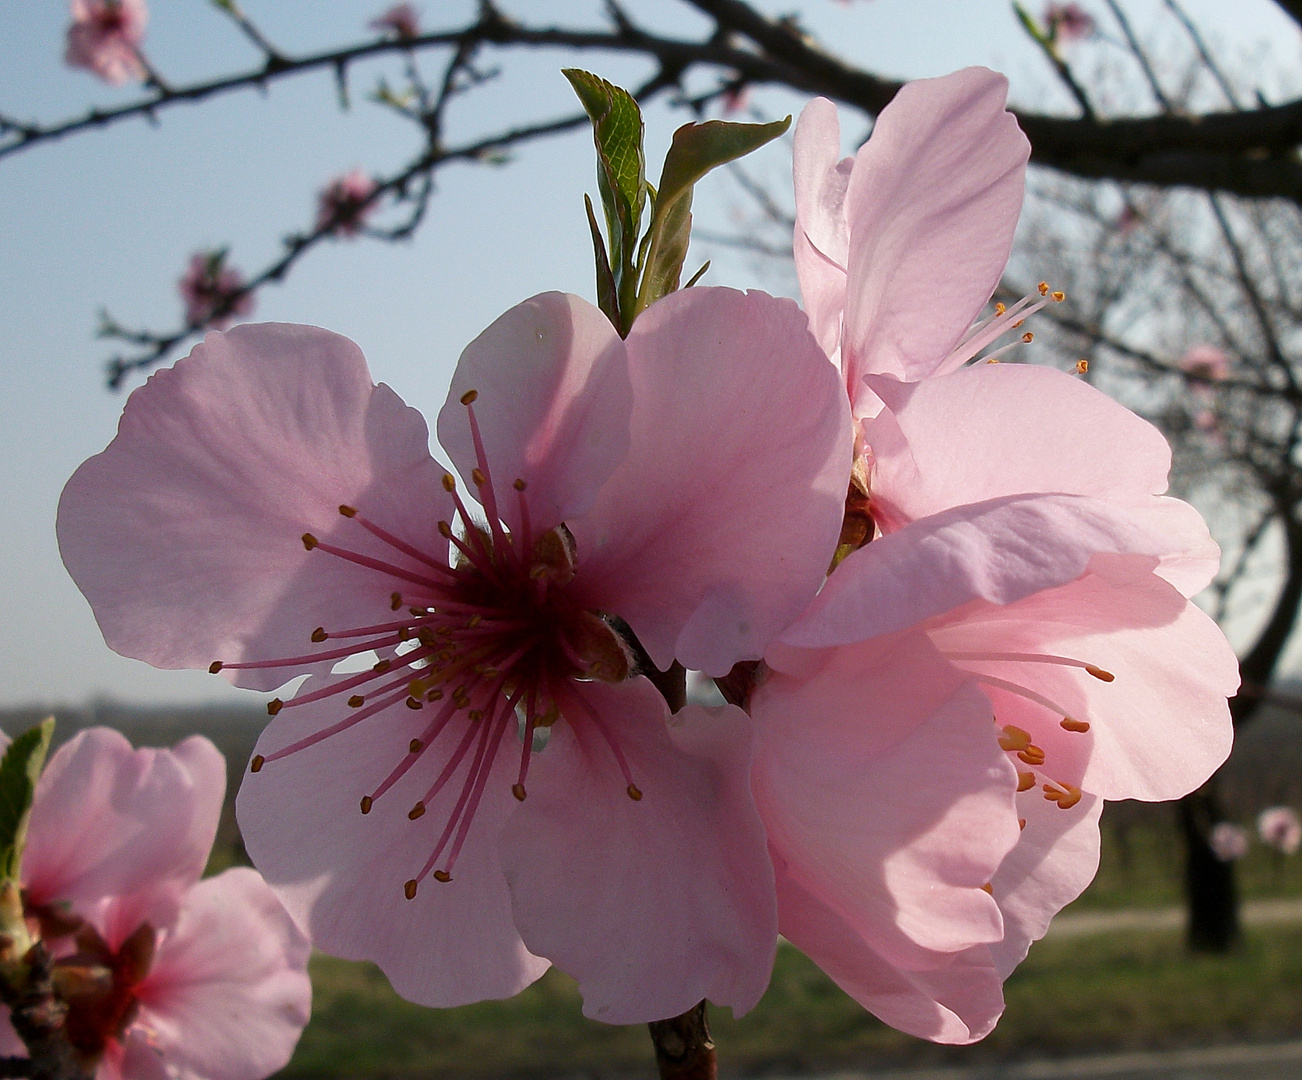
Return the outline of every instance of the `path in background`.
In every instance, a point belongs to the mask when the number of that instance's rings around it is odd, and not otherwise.
[[[1048,936],[1056,939],[1130,930],[1160,930],[1183,929],[1185,914],[1182,909],[1172,907],[1157,909],[1127,909],[1111,911],[1064,912],[1055,918],[1050,927]],[[1256,926],[1302,922],[1302,898],[1248,901],[1242,905],[1241,916],[1245,925]]]

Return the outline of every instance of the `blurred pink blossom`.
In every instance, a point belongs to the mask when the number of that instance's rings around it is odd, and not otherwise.
[[[239,867],[200,881],[218,824],[225,788],[225,759],[207,739],[191,736],[171,750],[134,750],[118,732],[94,727],[75,736],[53,756],[38,783],[21,870],[25,909],[39,924],[58,967],[109,969],[109,985],[84,978],[85,989],[68,995],[70,1042],[101,1080],[156,1080],[179,1076],[200,1080],[259,1080],[286,1065],[310,1012],[311,989],[306,970],[310,946],[261,877],[251,869]],[[26,1053],[6,1019],[0,1022],[0,1042],[5,1053]]]
[[[87,69],[114,86],[144,80],[148,74],[138,52],[149,15],[144,0],[71,0],[71,23],[68,29],[65,62],[71,66]]]
[[[1115,227],[1120,235],[1125,236],[1133,232],[1143,220],[1138,210],[1128,202],[1123,208],[1116,221]]]
[[[366,202],[377,191],[375,181],[360,169],[354,169],[349,172],[333,179],[319,194],[317,215],[315,227],[318,231],[328,229],[342,236],[351,237],[357,235],[374,207]]]
[[[261,691],[308,673],[295,695],[276,700],[237,806],[249,854],[321,949],[378,962],[401,995],[443,1007],[518,993],[553,963],[577,978],[588,1016],[623,1024],[675,1016],[705,997],[745,1012],[767,986],[778,931],[773,873],[749,782],[751,723],[739,709],[688,706],[671,722],[663,697],[634,669],[618,625],[630,626],[652,662],[724,675],[742,658],[754,658],[817,592],[836,544],[849,465],[850,419],[840,384],[794,303],[758,293],[695,286],[647,307],[623,341],[600,310],[574,295],[544,293],[507,311],[464,350],[438,421],[438,437],[465,485],[429,456],[426,421],[372,376],[354,343],[315,327],[248,325],[214,335],[131,395],[116,440],[68,481],[59,512],[61,551],[112,647],[163,667],[204,667]],[[337,660],[377,650],[381,660],[357,673],[331,674]],[[717,423],[722,406],[746,421]]]
[[[1042,15],[1042,22],[1048,29],[1049,37],[1056,43],[1069,44],[1088,38],[1094,33],[1095,25],[1094,19],[1075,2],[1047,4]]]
[[[370,22],[368,27],[378,31],[391,33],[400,39],[407,40],[416,38],[420,35],[419,15],[415,6],[410,3],[398,3]]]
[[[1180,370],[1203,379],[1219,381],[1228,377],[1230,369],[1230,360],[1227,354],[1219,347],[1209,344],[1201,344],[1192,347],[1182,356],[1178,364]]]
[[[247,317],[255,309],[255,297],[251,292],[240,295],[219,315],[213,316],[227,301],[244,287],[245,279],[239,270],[227,265],[225,249],[195,253],[191,258],[187,271],[178,281],[178,289],[184,304],[186,322],[195,327],[209,326],[215,329],[225,329],[234,319]]]
[[[1236,824],[1223,821],[1217,823],[1212,829],[1208,838],[1208,843],[1216,858],[1223,862],[1232,862],[1242,858],[1249,852],[1249,836],[1246,830]]]
[[[1286,855],[1294,854],[1302,843],[1302,820],[1293,808],[1286,806],[1277,806],[1262,811],[1258,819],[1258,833],[1263,841]]]

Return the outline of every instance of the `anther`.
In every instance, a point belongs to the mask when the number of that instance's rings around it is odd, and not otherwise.
[[[409,744],[409,752],[413,754],[418,753],[422,748],[423,744],[419,739],[413,738]]]
[[[1017,792],[1023,792],[1035,786],[1035,773],[1018,771],[1018,783]]]
[[[426,696],[426,700],[432,703],[441,700],[444,696],[442,689],[435,688],[430,690]]]
[[[408,697],[405,702],[408,708],[414,710],[418,710],[422,708],[423,704],[417,697]]]
[[[373,805],[373,800],[371,796],[367,795],[361,798],[360,803],[361,813],[364,815],[369,814]]]
[[[269,715],[276,716],[283,707],[284,704],[282,700],[278,698],[274,698],[267,703],[267,710]]]
[[[365,699],[363,695],[352,695],[347,700],[347,705],[351,708],[360,708],[365,703]]]
[[[402,605],[402,599],[401,594],[397,592],[391,593],[390,604],[391,610],[396,611],[400,609]]]
[[[358,512],[356,508],[346,505],[340,505],[338,508],[339,513],[343,516],[350,518],[355,518]]]
[[[411,639],[412,635],[411,629],[407,627],[403,627],[398,630],[399,642],[405,642]]]
[[[517,478],[513,483],[513,488],[517,491],[522,492],[526,490],[526,482],[521,478]]]
[[[1026,819],[1022,818],[1018,820],[1019,830],[1024,830],[1027,823]]]
[[[209,673],[216,674],[222,670],[223,664],[221,661],[214,661],[208,666]]]
[[[465,392],[460,398],[461,405],[469,405],[473,403],[477,400],[478,394],[477,390],[472,389]]]
[[[320,627],[315,628],[310,636],[310,640],[314,643],[321,643],[327,640],[328,635],[324,628],[319,626]]]
[[[456,487],[456,481],[454,476],[450,473],[444,472],[442,479],[442,483],[446,491],[450,493],[454,491]]]
[[[1044,796],[1047,801],[1055,802],[1062,809],[1069,809],[1077,804],[1082,796],[1080,789],[1068,783],[1057,785],[1047,783],[1043,785]]]
[[[417,889],[418,885],[416,880],[410,879],[404,885],[404,894],[407,900],[413,900],[417,893]]]
[[[451,879],[451,875],[447,871],[439,870],[435,870],[433,874],[434,879],[442,883],[448,883]]]
[[[1104,682],[1110,683],[1114,681],[1115,675],[1107,670],[1099,668],[1093,665],[1086,665],[1085,671],[1092,676]]]
[[[424,815],[426,807],[423,801],[418,801],[407,814],[409,820],[415,821]]]
[[[1034,334],[1029,331],[1022,335],[1022,339],[1023,343],[1031,343],[1034,338]]]
[[[1008,751],[1024,750],[1031,745],[1031,738],[1030,733],[1018,727],[1010,725],[1004,727],[998,739],[998,743],[1001,749]]]
[[[1041,281],[1037,287],[1040,295],[1043,296],[1048,294],[1050,290],[1047,282]]]
[[[467,621],[466,626],[467,629],[471,629],[475,628],[483,622],[482,615],[476,614],[470,617]]]
[[[392,665],[391,661],[387,659],[382,659],[372,666],[372,670],[378,673],[383,673],[389,670]]]
[[[304,533],[301,538],[306,550],[310,551],[317,547],[319,541],[311,533]]]
[[[450,539],[452,535],[452,530],[450,525],[448,522],[440,520],[437,524],[437,532],[446,539]]]
[[[1082,375],[1087,373],[1089,369],[1089,362],[1085,359],[1081,359],[1076,362],[1075,369],[1075,373]]]
[[[1020,319],[1012,324],[1012,329],[1017,329],[1024,325],[1025,319]]]
[[[474,468],[472,471],[472,479],[477,486],[482,487],[486,482],[486,475],[478,468]]]
[[[482,710],[476,709],[472,709],[467,713],[468,719],[472,722],[477,722],[482,720],[483,714]]]
[[[988,882],[980,886],[981,890],[985,892],[989,895],[993,895],[993,888],[991,883]]]
[[[1061,291],[1053,291],[1050,296],[1051,300],[1057,303],[1061,302],[1065,300],[1065,292]]]
[[[526,790],[523,784],[519,783],[514,783],[511,790],[514,797],[519,801],[523,802],[526,798]]]
[[[1025,749],[1018,752],[1017,757],[1026,764],[1034,766],[1038,766],[1043,764],[1046,756],[1043,749],[1032,744]]]
[[[629,783],[626,790],[630,799],[634,801],[640,801],[644,795],[636,785]]]
[[[250,770],[252,773],[256,773],[260,772],[265,762],[264,756],[256,753],[252,758],[250,764]]]
[[[1003,316],[1007,310],[1005,305],[1001,302],[995,304],[995,310],[996,316]]]
[[[1065,731],[1082,733],[1090,730],[1090,726],[1089,722],[1076,720],[1070,717],[1065,717],[1060,721],[1060,725]]]

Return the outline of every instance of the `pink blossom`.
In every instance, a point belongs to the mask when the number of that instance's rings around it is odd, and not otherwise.
[[[1191,347],[1181,358],[1178,365],[1180,370],[1202,379],[1221,381],[1228,377],[1230,369],[1230,358],[1221,348],[1208,344],[1201,344]]]
[[[795,304],[759,293],[695,287],[654,303],[623,342],[600,311],[577,297],[548,292],[509,310],[464,351],[437,426],[441,443],[481,508],[468,509],[454,477],[428,455],[425,421],[385,386],[375,386],[355,344],[316,328],[268,325],[209,335],[190,357],[156,375],[129,400],[116,441],[69,480],[58,518],[62,552],[113,649],[163,667],[217,667],[239,685],[268,690],[305,671],[312,675],[288,701],[277,699],[237,805],[248,850],[293,914],[324,950],[379,962],[403,996],[440,1007],[516,993],[553,962],[579,979],[587,1015],[622,1024],[672,1016],[706,997],[744,1012],[766,987],[777,930],[773,878],[748,781],[750,724],[739,709],[688,706],[670,721],[662,698],[635,669],[621,627],[629,627],[652,662],[724,675],[739,659],[756,657],[817,591],[836,542],[851,445],[844,393]],[[379,663],[331,675],[335,661],[375,649]]]
[[[1083,40],[1093,35],[1095,28],[1094,19],[1075,2],[1066,3],[1048,3],[1044,10],[1041,21],[1047,28],[1049,38],[1056,44],[1068,44]]]
[[[418,11],[412,3],[400,3],[394,5],[381,15],[369,23],[370,28],[378,31],[391,33],[400,39],[406,40],[417,38],[420,32]]]
[[[187,272],[178,281],[178,289],[185,306],[185,317],[188,325],[195,327],[211,326],[215,329],[224,329],[235,319],[249,316],[254,309],[255,299],[252,293],[236,294],[245,286],[245,280],[240,271],[227,265],[225,250],[195,253],[191,258]],[[224,305],[227,309],[219,315],[215,313]]]
[[[1278,806],[1263,810],[1258,819],[1258,833],[1263,841],[1286,855],[1293,855],[1302,843],[1302,820],[1293,808],[1286,806]]]
[[[1225,698],[1238,686],[1236,659],[1214,623],[1188,601],[1215,573],[1219,553],[1195,510],[1165,495],[1170,452],[1158,431],[1093,388],[1055,370],[1011,365],[961,366],[1007,323],[1034,308],[1038,295],[963,334],[1001,273],[1020,202],[1026,144],[1003,109],[1003,80],[987,72],[970,71],[906,87],[881,115],[872,139],[854,162],[837,163],[835,110],[816,101],[803,114],[796,134],[797,265],[814,329],[842,370],[860,424],[848,511],[867,522],[866,542],[840,563],[808,611],[765,654],[771,673],[755,693],[755,791],[777,870],[780,929],[858,1000],[892,1025],[941,1042],[968,1042],[989,1032],[1002,1008],[1001,983],[1060,908],[1084,889],[1098,865],[1098,818],[1104,798],[1169,798],[1197,787],[1228,754],[1231,732]]]
[[[134,750],[119,733],[98,727],[80,733],[53,756],[38,784],[21,871],[26,909],[35,916],[59,965],[108,967],[112,987],[69,997],[70,1040],[102,1080],[158,1080],[169,1075],[227,1080],[259,1080],[286,1065],[309,1015],[311,990],[306,970],[310,946],[260,876],[248,868],[231,869],[213,878],[199,880],[217,827],[225,786],[225,761],[210,741],[192,736],[172,750]],[[6,1053],[24,1052],[6,1020],[0,1032]]]
[[[315,227],[318,231],[330,230],[344,236],[352,237],[358,234],[373,207],[369,202],[377,188],[375,181],[358,168],[335,178],[319,193],[317,217]]]
[[[148,76],[139,52],[148,18],[148,13],[144,0],[71,0],[71,23],[68,29],[65,62],[71,66],[87,69],[112,85],[143,81]]]
[[[1216,858],[1223,862],[1232,862],[1243,858],[1249,851],[1249,838],[1247,832],[1240,826],[1233,823],[1222,821],[1213,826],[1208,837],[1208,843]]]

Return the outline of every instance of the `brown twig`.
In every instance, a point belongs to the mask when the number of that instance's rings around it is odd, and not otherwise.
[[[717,1080],[717,1062],[714,1045],[708,1027],[707,1003],[703,1001],[678,1017],[649,1023],[649,1028],[661,1080]]]

